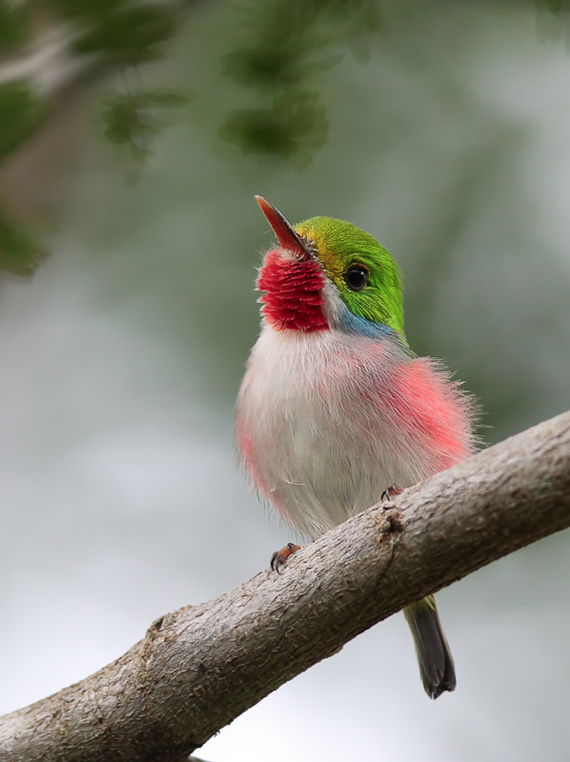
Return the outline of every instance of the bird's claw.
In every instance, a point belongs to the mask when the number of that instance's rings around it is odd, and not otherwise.
[[[399,485],[394,483],[387,487],[381,494],[381,502],[391,502],[392,499],[403,492],[403,488]]]
[[[278,573],[280,573],[281,569],[285,564],[290,556],[299,550],[302,547],[291,542],[280,550],[273,553],[270,564],[271,568]]]
[[[382,492],[380,500],[382,503],[391,502],[392,499],[403,492],[403,488],[397,484],[392,484]]]

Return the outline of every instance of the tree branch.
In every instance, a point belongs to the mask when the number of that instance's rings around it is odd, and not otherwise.
[[[348,640],[412,602],[525,545],[570,526],[570,416],[570,411],[489,449],[409,490],[396,499],[396,507],[374,506],[297,552],[280,575],[266,570],[233,591],[205,604],[185,607],[154,622],[144,638],[119,659],[87,679],[33,705],[0,718],[0,758],[5,762],[85,762],[103,759],[107,762],[180,762],[215,733],[269,693],[320,660],[339,651]]]

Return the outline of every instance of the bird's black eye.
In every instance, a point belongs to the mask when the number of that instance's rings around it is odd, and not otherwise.
[[[359,264],[349,266],[344,275],[345,281],[350,289],[354,291],[361,291],[368,285],[369,271],[367,267]]]

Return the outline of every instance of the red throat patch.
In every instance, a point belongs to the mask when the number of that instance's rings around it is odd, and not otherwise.
[[[322,309],[325,302],[323,291],[325,284],[325,277],[318,263],[309,258],[292,258],[285,256],[278,250],[272,250],[267,253],[257,281],[257,289],[266,293],[259,299],[263,306],[262,311],[269,324],[276,330],[292,329],[307,332],[318,330],[327,330],[329,326]]]

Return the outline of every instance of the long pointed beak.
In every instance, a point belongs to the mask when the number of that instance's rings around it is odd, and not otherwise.
[[[286,250],[306,257],[309,253],[306,246],[291,225],[277,208],[271,204],[261,196],[256,195],[255,198],[265,216],[272,228],[282,248]]]

